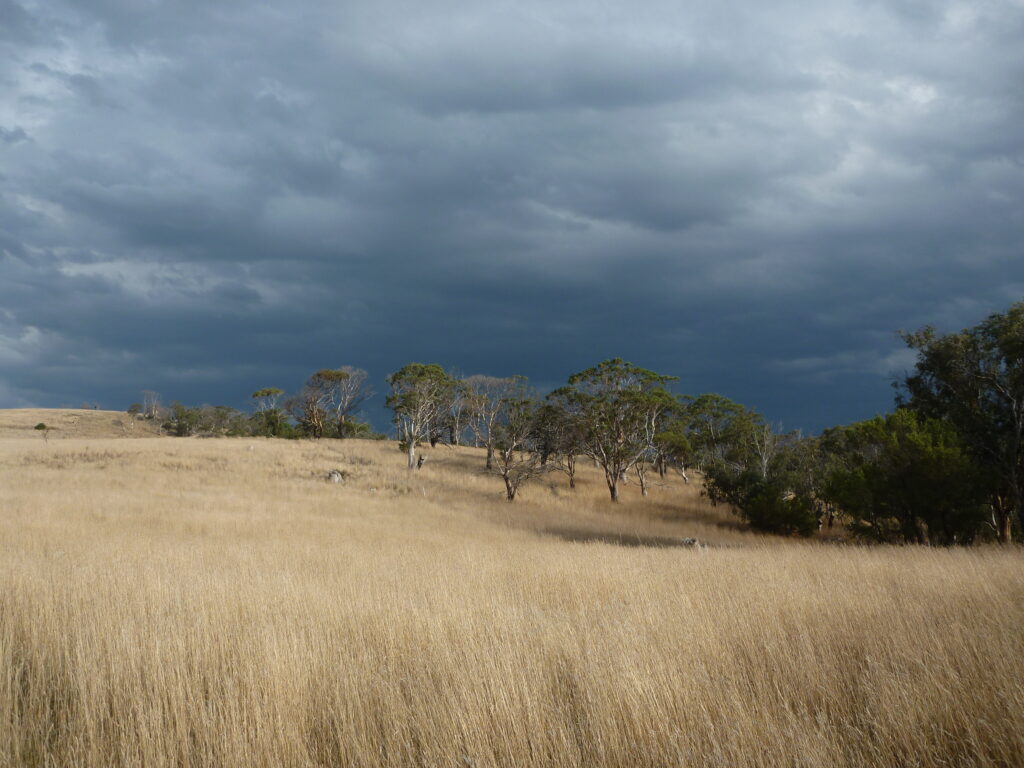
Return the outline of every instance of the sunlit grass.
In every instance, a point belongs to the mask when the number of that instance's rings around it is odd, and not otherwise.
[[[515,505],[504,502],[501,480],[481,473],[481,452],[436,448],[423,471],[409,473],[393,443],[234,440],[0,439],[0,765],[275,766],[644,766],[1019,765],[1024,751],[1024,559],[1018,551],[870,548],[791,542],[749,534],[674,477],[644,500],[631,484],[620,507],[610,505],[598,473],[587,467],[575,493],[558,474],[527,487]],[[328,484],[323,475],[337,466],[352,476],[345,485]],[[712,545],[702,551],[673,545],[691,535]]]

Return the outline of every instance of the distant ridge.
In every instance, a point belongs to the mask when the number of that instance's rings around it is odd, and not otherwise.
[[[83,409],[64,409],[30,408],[26,409],[0,409],[0,439],[17,438],[40,440],[44,439],[43,433],[35,428],[40,423],[47,425],[46,439],[101,438],[125,438],[154,437],[159,434],[158,426],[151,421],[140,420],[122,411]]]

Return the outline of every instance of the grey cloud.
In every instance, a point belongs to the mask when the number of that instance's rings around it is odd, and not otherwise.
[[[18,126],[8,129],[0,125],[0,142],[8,144],[15,144],[24,141],[29,141],[30,137],[22,127]]]
[[[869,415],[891,403],[887,366],[905,364],[894,330],[930,322],[957,328],[1009,303],[1023,286],[1024,104],[1019,96],[1024,57],[1012,30],[1024,29],[1024,9],[1009,0],[973,5],[945,2],[720,3],[560,4],[242,3],[144,4],[103,0],[25,7],[0,0],[9,63],[0,78],[0,238],[0,403],[97,401],[121,407],[147,387],[181,399],[243,403],[256,385],[294,386],[322,364],[357,364],[380,377],[411,359],[436,360],[467,372],[522,373],[547,383],[615,354],[681,377],[685,391],[720,390],[794,426],[816,427]]]
[[[8,40],[18,42],[34,40],[39,33],[38,25],[34,17],[16,0],[0,0],[0,41]]]

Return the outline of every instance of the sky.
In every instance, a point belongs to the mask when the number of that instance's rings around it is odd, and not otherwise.
[[[0,0],[0,407],[127,406],[152,389],[168,401],[248,406],[252,390],[273,385],[293,392],[317,368],[351,365],[368,369],[378,396],[370,414],[381,427],[384,377],[408,362],[437,362],[461,374],[526,375],[541,389],[558,386],[571,374],[614,356],[678,378],[680,393],[718,392],[758,410],[784,428],[814,431],[891,409],[894,382],[914,364],[896,331],[930,325],[949,332],[974,324],[1024,297],[1024,0],[884,0],[629,2],[620,0],[412,1]]]

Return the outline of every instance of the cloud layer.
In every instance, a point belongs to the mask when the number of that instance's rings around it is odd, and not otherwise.
[[[680,376],[683,392],[718,391],[759,408],[775,421],[811,429],[872,415],[892,402],[888,381],[911,363],[893,332],[927,323],[957,329],[1024,297],[1024,3],[1019,0],[738,3],[510,3],[138,2],[126,0],[0,2],[0,406],[77,404],[85,400],[123,408],[145,387],[182,400],[242,405],[258,386],[294,387],[314,368],[353,363],[379,378],[410,360],[437,361],[468,373],[527,374],[543,387],[611,355]]]

